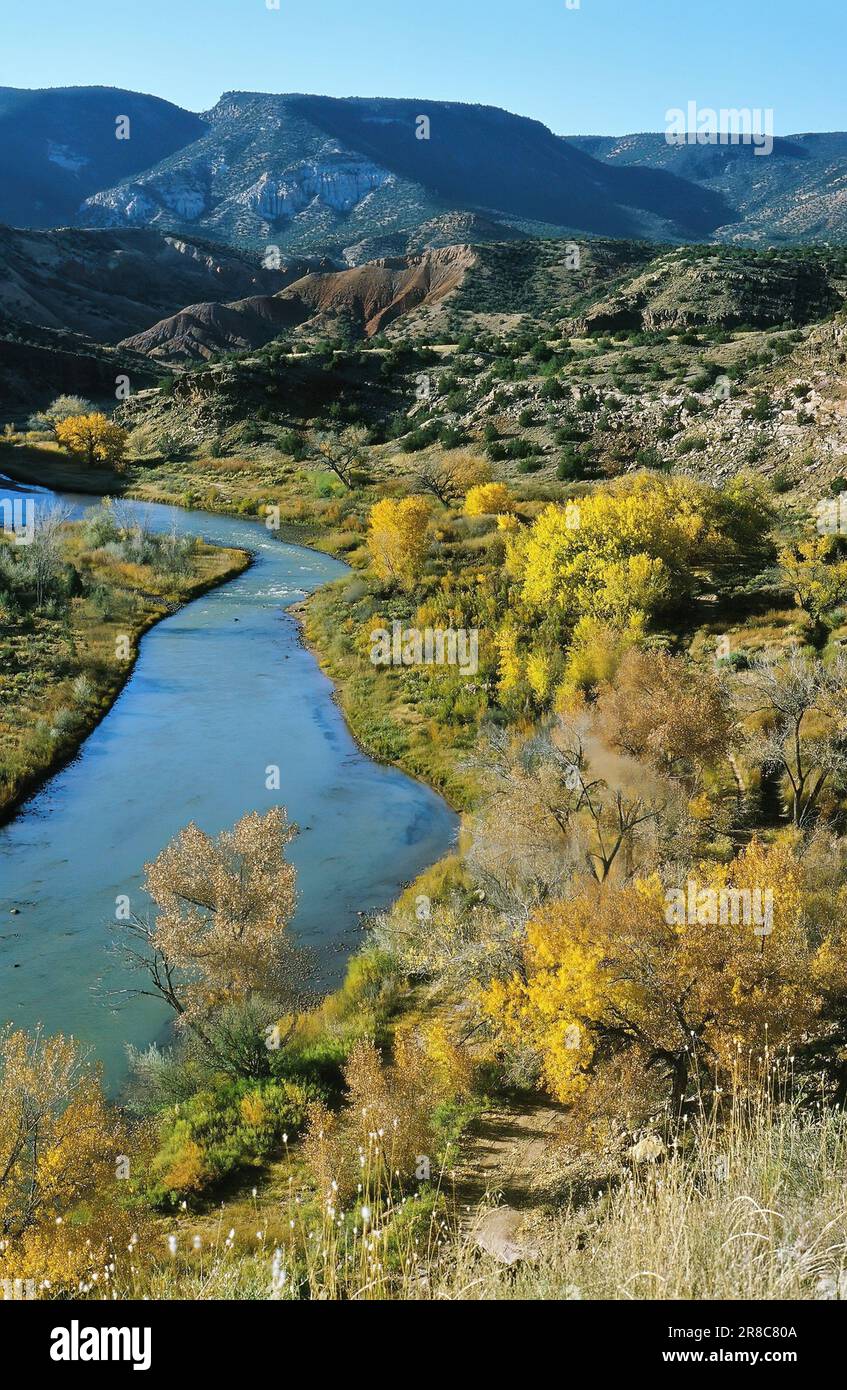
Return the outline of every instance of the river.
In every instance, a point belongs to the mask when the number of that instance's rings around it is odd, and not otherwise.
[[[56,774],[0,832],[0,1021],[73,1035],[89,1046],[113,1088],[126,1074],[126,1043],[141,1046],[166,1036],[166,1009],[155,1000],[132,997],[117,1006],[114,993],[132,982],[109,944],[119,896],[128,895],[135,912],[150,908],[141,888],[144,867],[177,831],[192,820],[210,834],[230,825],[246,812],[283,804],[302,830],[288,852],[297,869],[299,901],[293,930],[316,956],[319,987],[331,988],[341,980],[346,960],[362,939],[359,914],[386,906],[403,885],[450,848],[457,819],[438,795],[398,770],[376,764],[357,747],[333,699],[332,685],[303,644],[288,606],[348,571],[332,557],[275,539],[260,523],[158,505],[122,502],[156,531],[170,528],[254,552],[251,568],[162,621],[143,637],[135,668],[117,701],[68,766]],[[79,516],[98,499],[62,494],[61,499]],[[280,791],[266,790],[266,767],[280,767]],[[0,498],[36,491],[0,480]]]

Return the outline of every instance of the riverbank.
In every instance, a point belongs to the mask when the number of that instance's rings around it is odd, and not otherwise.
[[[126,476],[107,466],[99,466],[94,470],[78,458],[67,454],[54,443],[28,444],[4,444],[0,449],[0,473],[16,482],[30,486],[45,487],[58,492],[75,492],[96,497],[122,495],[126,486]]]
[[[350,603],[347,585],[356,582],[353,574],[345,581],[323,588],[289,610],[298,620],[305,645],[334,685],[334,699],[360,749],[377,762],[397,768],[439,792],[457,813],[469,808],[476,798],[476,778],[467,761],[472,748],[469,727],[426,716],[409,696],[408,683],[394,678],[397,673],[376,670],[362,655],[350,631],[350,618],[359,616],[360,603]],[[265,459],[210,458],[200,468],[195,461],[174,460],[157,465],[128,462],[124,471],[110,480],[114,489],[133,501],[170,505],[264,523],[269,506],[280,511],[270,535],[278,540],[307,547],[340,559],[359,572],[370,563],[363,542],[371,494],[363,491],[352,514],[342,506],[340,496],[311,493],[321,480],[306,470]],[[98,469],[96,475],[50,446],[15,446],[0,453],[0,466],[19,479],[48,488],[89,491],[108,470]],[[22,454],[14,468],[8,460]]]
[[[333,684],[334,697],[359,747],[376,761],[396,767],[437,791],[458,814],[472,807],[477,793],[475,774],[468,761],[471,748],[461,732],[427,718],[408,698],[408,693],[400,681],[391,679],[392,673],[374,667],[364,655],[349,626],[350,610],[347,587],[354,579],[327,586],[291,610],[301,629],[304,643]]]
[[[112,706],[133,672],[141,639],[150,628],[191,601],[243,572],[253,562],[249,552],[194,543],[187,573],[165,574],[152,564],[131,563],[87,545],[82,522],[64,526],[60,552],[67,598],[42,609],[28,607],[16,593],[5,598],[5,619],[0,636],[1,686],[4,698],[0,726],[4,752],[0,768],[0,825],[8,822],[19,807],[72,758]]]
[[[106,466],[90,467],[49,441],[8,443],[0,438],[0,473],[23,485],[92,496],[124,497],[131,501],[167,506],[267,524],[269,508],[275,513],[270,531],[277,540],[314,549],[347,562],[362,541],[363,521],[352,527],[340,521],[339,484],[331,475],[315,473],[297,464],[280,465],[277,456],[253,458],[209,457],[196,460],[127,460],[118,471]]]

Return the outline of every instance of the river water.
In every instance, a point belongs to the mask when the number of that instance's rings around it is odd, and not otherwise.
[[[261,524],[158,505],[123,503],[155,530],[171,529],[253,551],[256,561],[245,573],[164,620],[144,636],[133,674],[112,709],[87,739],[75,760],[51,779],[0,832],[0,1021],[74,1035],[91,1048],[112,1087],[126,1074],[126,1043],[141,1046],[165,1036],[166,1009],[155,1000],[132,998],[117,1005],[113,992],[131,983],[109,943],[119,895],[128,895],[135,912],[151,906],[142,891],[143,868],[176,832],[192,820],[210,834],[230,825],[246,812],[283,804],[302,830],[288,852],[299,873],[295,933],[316,954],[319,987],[335,986],[362,936],[358,914],[387,905],[402,885],[449,849],[457,819],[439,796],[394,768],[379,766],[357,748],[332,697],[332,686],[301,642],[288,606],[347,571],[331,557],[274,539]],[[97,499],[61,495],[77,516]],[[280,791],[266,790],[266,767],[280,767]],[[0,481],[0,498],[36,491]]]

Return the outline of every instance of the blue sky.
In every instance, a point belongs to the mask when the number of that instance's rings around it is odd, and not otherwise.
[[[0,85],[23,87],[104,84],[151,92],[194,110],[208,109],[224,90],[295,91],[339,95],[412,96],[493,104],[540,119],[559,133],[610,133],[663,128],[665,110],[695,100],[700,106],[773,108],[776,133],[847,128],[847,0],[582,0],[571,10],[565,0],[281,0],[276,11],[263,0],[4,0],[0,32]]]

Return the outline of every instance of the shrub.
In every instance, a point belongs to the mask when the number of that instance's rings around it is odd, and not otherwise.
[[[772,407],[770,399],[763,393],[758,393],[755,398],[752,406],[744,410],[742,418],[762,423],[769,421],[772,411]]]
[[[495,514],[506,514],[514,510],[514,499],[504,483],[487,483],[470,488],[465,498],[464,511],[467,516],[477,516]]]
[[[54,430],[57,424],[71,417],[90,414],[95,408],[91,402],[79,396],[71,395],[60,395],[54,399],[46,409],[31,416],[28,422],[28,428],[35,430]]]
[[[428,447],[438,441],[441,430],[441,426],[437,424],[432,424],[414,430],[406,435],[402,442],[401,447],[404,453],[418,452]]]
[[[771,478],[771,485],[775,493],[779,495],[783,494],[789,491],[794,487],[795,483],[794,477],[789,469],[785,467],[780,467],[776,469]]]
[[[649,446],[636,451],[635,460],[639,467],[651,469],[661,469],[665,466],[662,458],[658,451],[655,447]]]
[[[567,451],[560,459],[557,466],[557,478],[562,481],[577,481],[584,477],[583,461],[578,457],[574,451]]]
[[[261,1166],[305,1125],[309,1106],[320,1101],[322,1093],[313,1085],[285,1079],[258,1082],[245,1081],[230,1082],[196,1094],[164,1113],[159,1122],[159,1148],[151,1163],[149,1183],[145,1195],[154,1206],[167,1207],[208,1190],[228,1176],[246,1168]]]

